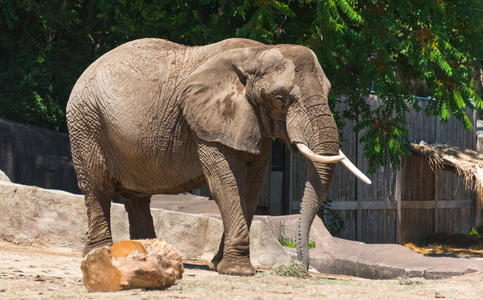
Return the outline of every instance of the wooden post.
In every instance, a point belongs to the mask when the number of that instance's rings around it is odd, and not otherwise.
[[[434,209],[434,233],[439,233],[439,200],[441,200],[441,193],[439,179],[440,172],[441,172],[437,166],[435,166],[434,169],[434,175],[435,173],[434,180]]]
[[[476,196],[475,215],[474,213],[475,217],[474,225],[475,227],[479,227],[483,225],[481,221],[481,214],[483,198],[483,194],[479,192],[479,190],[477,187],[476,192]]]
[[[401,165],[401,169],[397,171],[396,176],[395,192],[396,206],[396,243],[398,244],[402,243],[402,215],[401,210],[402,194],[401,171],[402,167]]]
[[[294,174],[293,170],[294,166],[294,154],[292,153],[290,153],[289,158],[289,169],[288,167],[289,176],[288,174],[289,180],[289,184],[288,191],[289,189],[288,195],[289,203],[288,210],[288,214],[293,214],[293,211],[292,206],[294,201],[295,201],[293,196],[294,190]]]

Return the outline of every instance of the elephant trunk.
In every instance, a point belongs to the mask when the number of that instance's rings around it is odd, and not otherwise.
[[[297,249],[298,259],[308,268],[310,261],[308,246],[310,228],[316,215],[326,196],[337,164],[327,164],[315,163],[307,159],[307,178],[304,193],[302,200],[300,214],[298,222],[296,245],[297,245]]]
[[[336,166],[336,162],[346,157],[339,154],[339,140],[337,127],[327,104],[323,105],[303,106],[294,106],[288,115],[287,130],[291,143],[296,144],[303,154],[307,156],[306,162],[307,166],[307,174],[304,194],[302,200],[300,214],[298,223],[296,243],[297,247],[298,259],[308,268],[310,260],[308,249],[309,232],[313,221],[319,209],[327,194]],[[320,158],[325,157],[329,158],[334,157],[333,161]],[[320,103],[320,99],[314,99],[313,103]],[[305,101],[304,103],[313,102],[311,101]],[[305,145],[302,148],[299,144]]]

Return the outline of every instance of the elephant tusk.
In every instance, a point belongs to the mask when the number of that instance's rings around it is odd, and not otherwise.
[[[346,168],[350,171],[358,178],[363,182],[369,185],[373,184],[372,183],[372,181],[355,166],[346,156],[341,162],[343,163]],[[339,150],[342,155],[344,155],[342,152],[342,151]]]
[[[336,163],[340,161],[344,164],[344,166],[363,182],[369,185],[372,184],[371,180],[356,167],[344,154],[340,149],[339,151],[339,155],[329,156],[317,155],[312,151],[305,145],[301,143],[295,143],[300,152],[309,159],[315,162],[326,163]]]
[[[309,159],[315,162],[324,163],[336,163],[346,158],[344,154],[339,150],[339,155],[333,155],[329,156],[321,155],[316,154],[311,150],[304,144],[300,143],[296,143],[296,145],[299,151],[305,156]]]

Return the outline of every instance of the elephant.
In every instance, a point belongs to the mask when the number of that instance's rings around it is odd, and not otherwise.
[[[327,101],[330,85],[314,53],[306,47],[294,45],[266,45],[252,40],[233,38],[205,46],[189,47],[161,39],[147,38],[126,43],[106,53],[89,66],[74,85],[66,107],[66,115],[73,160],[80,188],[85,197],[88,220],[88,228],[84,256],[94,248],[112,244],[110,217],[111,198],[116,194],[121,197],[128,215],[130,239],[144,239],[156,237],[150,210],[150,196],[154,194],[174,194],[192,190],[207,185],[220,210],[224,230],[218,252],[210,263],[210,269],[225,274],[250,276],[255,272],[250,260],[249,245],[249,231],[263,186],[265,171],[273,138],[281,139],[292,152],[301,151],[307,158],[307,176],[299,222],[297,243],[299,259],[308,267],[309,261],[307,243],[310,226],[327,192],[337,162],[341,161],[365,182],[370,183],[369,179],[353,166],[339,149],[338,130]]]

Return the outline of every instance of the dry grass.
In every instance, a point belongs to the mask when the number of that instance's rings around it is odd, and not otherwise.
[[[481,245],[469,248],[456,248],[452,246],[443,244],[431,244],[427,245],[417,246],[412,243],[404,244],[404,246],[418,253],[423,254],[429,256],[442,256],[465,257],[483,257],[483,248]]]
[[[483,192],[483,155],[475,151],[467,149],[463,149],[443,144],[428,144],[423,141],[419,144],[411,144],[411,151],[427,158],[433,168],[441,168],[444,166],[450,166],[455,168],[459,177],[464,179],[467,189],[474,189],[480,196]],[[481,206],[483,199],[478,199]]]
[[[277,267],[266,273],[268,274],[266,275],[275,275],[288,277],[303,278],[308,278],[312,275],[307,271],[305,267],[300,261],[296,260],[293,260],[288,263]]]

